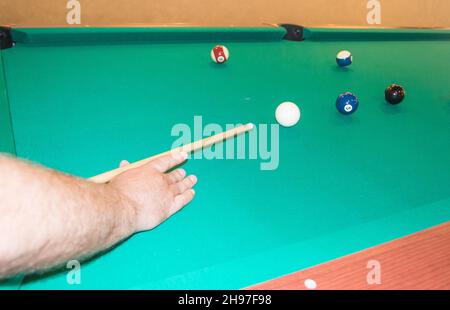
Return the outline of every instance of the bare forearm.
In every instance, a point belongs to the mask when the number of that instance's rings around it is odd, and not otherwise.
[[[109,185],[96,184],[11,158],[0,155],[0,278],[19,272],[30,272],[37,269],[45,269],[72,259],[78,259],[92,254],[108,247],[133,233],[135,214],[132,202]]]
[[[74,259],[80,259],[105,249],[135,232],[152,229],[180,210],[193,199],[195,192],[192,188],[197,182],[196,176],[186,176],[184,169],[172,169],[186,161],[187,153],[170,153],[151,161],[143,166],[129,170],[117,176],[108,184],[97,184],[15,159],[0,154],[0,279],[21,272],[30,272],[40,269],[47,269]]]

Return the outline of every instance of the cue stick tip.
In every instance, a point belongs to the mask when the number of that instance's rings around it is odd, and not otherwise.
[[[256,126],[252,123],[248,123],[247,125],[246,123],[246,128],[249,130],[254,130],[252,129]]]

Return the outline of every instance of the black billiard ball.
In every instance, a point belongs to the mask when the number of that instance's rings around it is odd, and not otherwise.
[[[399,85],[395,84],[391,84],[385,91],[385,99],[391,104],[398,104],[402,102],[405,96],[405,92],[403,87]]]

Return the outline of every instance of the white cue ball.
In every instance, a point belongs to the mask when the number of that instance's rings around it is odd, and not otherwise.
[[[291,127],[295,125],[299,122],[301,115],[300,109],[299,108],[295,103],[289,102],[283,102],[276,108],[275,115],[277,122],[281,125],[285,127]]]

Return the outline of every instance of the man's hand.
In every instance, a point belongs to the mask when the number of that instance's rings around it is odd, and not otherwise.
[[[134,207],[136,214],[135,228],[135,232],[152,229],[181,209],[193,199],[195,193],[192,187],[197,183],[197,178],[193,175],[186,177],[186,171],[180,168],[167,173],[171,169],[183,163],[187,158],[187,153],[174,153],[154,160],[143,166],[137,169],[132,169],[125,172],[114,178],[108,185],[113,187],[118,190],[121,195],[130,201],[130,206]],[[122,162],[121,166],[127,163]]]
[[[7,156],[0,155],[0,279],[11,276],[20,272],[29,273],[38,270],[46,270],[56,266],[65,264],[68,260],[85,258],[109,247],[138,231],[152,229],[182,208],[193,199],[194,193],[192,188],[197,181],[195,176],[186,177],[184,169],[170,170],[184,162],[188,156],[184,152],[158,158],[141,167],[132,169],[117,176],[109,184],[99,184],[65,174]]]

